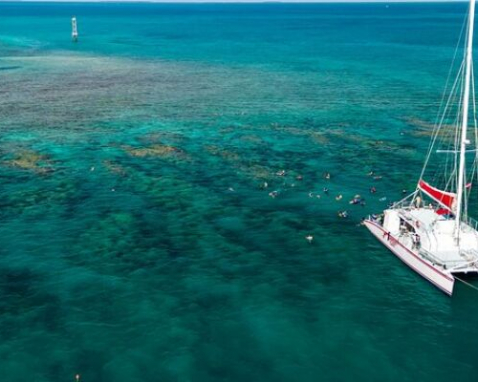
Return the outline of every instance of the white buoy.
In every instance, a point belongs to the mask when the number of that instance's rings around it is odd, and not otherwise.
[[[78,40],[78,35],[77,22],[76,17],[73,17],[71,21],[72,25],[72,40],[73,42],[77,42]]]

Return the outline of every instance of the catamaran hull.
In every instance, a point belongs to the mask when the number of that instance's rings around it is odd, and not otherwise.
[[[438,288],[450,296],[452,296],[455,278],[451,274],[443,272],[435,267],[430,263],[420,257],[419,255],[403,245],[395,238],[391,235],[387,235],[387,232],[381,226],[370,220],[366,220],[365,225],[379,241],[383,244],[402,261],[416,272],[426,279]]]

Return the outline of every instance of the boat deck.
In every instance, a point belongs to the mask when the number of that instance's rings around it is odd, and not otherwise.
[[[427,208],[401,208],[395,210],[403,221],[407,223],[407,228],[401,227],[398,236],[398,240],[409,248],[414,249],[423,257],[435,264],[440,266],[444,269],[448,269],[458,272],[478,272],[478,232],[467,223],[462,223],[460,231],[460,245],[458,246],[455,237],[455,220],[436,213],[433,209]],[[420,244],[415,246],[413,237],[415,232],[419,237]]]

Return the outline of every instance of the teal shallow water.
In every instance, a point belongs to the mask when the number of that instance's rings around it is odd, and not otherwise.
[[[427,142],[465,12],[464,5],[242,5],[1,4],[0,11],[0,366],[4,381],[72,381],[78,372],[82,381],[412,381],[476,381],[478,309],[476,292],[458,284],[455,296],[450,300],[406,268],[357,224],[362,216],[381,209],[413,187],[420,170]],[[79,18],[80,42],[74,46],[69,39],[69,20],[74,13]],[[366,196],[367,206],[351,206],[347,203],[356,193]],[[338,220],[336,212],[349,209],[350,219]],[[371,169],[384,178],[376,181],[366,175]],[[367,193],[372,184],[379,190],[374,196]],[[324,171],[333,173],[330,182],[323,179]],[[308,233],[316,237],[311,245],[305,241]],[[322,187],[330,188],[330,197],[322,194]],[[276,189],[276,199],[267,195]]]

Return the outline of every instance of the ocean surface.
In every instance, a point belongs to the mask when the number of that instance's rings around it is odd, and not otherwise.
[[[448,298],[401,263],[358,224],[363,216],[380,211],[414,187],[423,164],[431,130],[466,13],[466,4],[260,4],[250,5],[86,4],[0,3],[0,379],[5,382],[74,382],[77,374],[81,382],[256,381],[478,381],[478,292],[457,282],[454,298]],[[71,16],[78,17],[79,42],[71,42]],[[357,193],[366,198],[366,206],[348,204]],[[336,216],[342,210],[350,212],[346,220]]]

